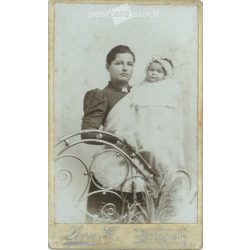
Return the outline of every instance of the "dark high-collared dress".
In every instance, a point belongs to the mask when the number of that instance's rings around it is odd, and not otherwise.
[[[91,90],[86,93],[84,97],[83,107],[84,109],[84,115],[82,119],[82,129],[99,129],[104,123],[107,116],[110,111],[129,91],[131,87],[121,90],[114,88],[110,82],[103,90],[97,89]],[[118,213],[121,214],[122,212],[122,204],[120,199],[116,196],[110,193],[102,194],[104,193],[100,193],[93,195],[89,196],[87,206],[88,212],[95,215],[103,204],[111,203],[115,204]],[[82,134],[81,137],[83,139],[91,139],[96,138],[94,134]],[[99,190],[93,182],[90,183],[89,193],[95,191]],[[104,139],[110,142],[115,143],[114,138],[106,137],[105,135]],[[88,222],[92,222],[90,218],[88,218]],[[94,180],[100,185],[101,185],[96,179]],[[120,194],[117,190],[116,193]]]
[[[98,129],[103,125],[108,114],[115,104],[119,101],[129,92],[130,88],[130,87],[125,88],[124,90],[120,90],[113,87],[111,82],[109,82],[109,83],[105,88],[101,90],[97,89],[91,90],[86,93],[84,99],[83,108],[84,106],[84,115],[82,119],[82,129]]]

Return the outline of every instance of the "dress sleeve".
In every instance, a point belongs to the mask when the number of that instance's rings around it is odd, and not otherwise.
[[[84,115],[82,119],[82,129],[99,129],[103,122],[105,118],[107,112],[108,106],[108,102],[107,97],[103,94],[101,90],[95,89],[96,90],[91,90],[86,93],[84,99],[83,103]]]
[[[107,115],[108,111],[108,99],[105,95],[101,90],[96,89],[94,90],[88,91],[85,95],[83,103],[84,115],[82,119],[82,127],[81,125],[82,130],[87,129],[99,129],[104,121]],[[81,139],[97,139],[98,134],[94,133],[85,133],[81,134]],[[117,142],[117,138],[113,136],[107,135],[103,135],[101,140],[107,141],[112,143],[116,143]],[[98,145],[103,143],[95,142],[87,143],[89,144],[93,144]]]

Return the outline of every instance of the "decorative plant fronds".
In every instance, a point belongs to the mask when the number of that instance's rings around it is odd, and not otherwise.
[[[141,211],[144,215],[149,221],[149,223],[152,223],[166,221],[174,216],[176,212],[176,202],[179,198],[179,193],[182,188],[189,189],[190,183],[189,184],[188,187],[183,187],[183,181],[180,176],[175,173],[169,173],[164,173],[157,195],[151,193],[147,187],[145,190],[145,196],[144,194],[145,202],[145,209],[140,206]],[[189,182],[189,177],[187,181]]]
[[[142,204],[135,201],[130,207],[131,209],[127,211],[130,216],[130,223],[150,223],[150,218],[149,218],[147,213],[145,209]]]
[[[123,198],[125,199],[123,210],[123,214],[122,216],[117,213],[115,206],[111,203],[103,204],[98,214],[94,218],[94,223],[127,223],[131,224],[136,223],[151,223],[166,222],[174,216],[176,212],[176,202],[179,198],[180,187],[181,187],[183,181],[174,173],[167,173],[162,177],[162,182],[158,191],[157,195],[153,194],[146,186],[143,195],[143,199],[145,203],[142,204],[135,199],[133,201],[129,200],[126,200],[126,194]]]

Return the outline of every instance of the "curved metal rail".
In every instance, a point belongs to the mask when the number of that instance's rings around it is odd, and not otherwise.
[[[83,181],[85,186],[78,200],[79,202],[101,193],[104,194],[111,194],[117,197],[121,201],[122,207],[122,213],[118,214],[115,204],[110,201],[102,206],[97,213],[91,214],[86,208],[86,216],[90,219],[92,223],[150,223],[160,218],[160,214],[156,214],[157,212],[164,210],[164,205],[159,205],[159,201],[152,196],[150,189],[147,184],[151,182],[153,178],[158,177],[151,166],[147,163],[141,155],[137,152],[122,138],[108,132],[99,130],[90,129],[88,130],[83,130],[61,137],[55,144],[55,146],[58,151],[55,156],[55,162],[67,158],[72,158],[77,160],[83,167],[83,175],[85,175],[87,180]],[[111,152],[120,156],[121,156],[126,164],[126,170],[123,178],[118,185],[106,187],[96,182],[95,172],[92,168],[95,160],[102,154],[109,153]],[[78,156],[67,152],[71,149],[81,144],[87,145],[93,143],[97,143],[103,145],[104,149],[94,155],[90,164],[86,164],[84,160]],[[115,144],[109,142],[102,139],[80,139],[80,135],[89,133],[98,135],[100,134],[107,135],[113,138],[123,146],[123,149]],[[74,175],[67,169],[62,169],[58,173],[63,180],[69,178],[69,184]],[[137,200],[138,193],[136,189],[136,182],[137,178],[141,178],[143,185],[143,190],[140,190],[139,195],[144,199]],[[96,190],[92,192],[88,192],[88,188],[91,182],[96,186]],[[191,180],[189,174],[182,170],[175,173],[180,172],[187,176],[191,189]],[[130,195],[124,188],[127,184],[131,185]],[[161,186],[159,194],[161,197],[163,194],[165,184]]]

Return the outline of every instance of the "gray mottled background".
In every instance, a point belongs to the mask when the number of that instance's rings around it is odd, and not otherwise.
[[[133,76],[129,84],[133,85],[143,80],[145,73],[145,66],[152,55],[158,54],[172,59],[175,66],[174,76],[179,82],[183,93],[184,127],[184,145],[186,165],[192,176],[194,186],[196,186],[197,156],[197,62],[198,49],[197,22],[197,11],[196,6],[138,5],[129,5],[130,11],[157,11],[158,17],[151,18],[133,18],[116,25],[111,18],[89,18],[89,11],[108,11],[120,5],[108,4],[79,4],[57,3],[55,8],[54,53],[54,115],[55,129],[54,134],[56,140],[63,136],[80,130],[83,113],[82,103],[85,92],[90,89],[105,87],[109,79],[109,75],[105,68],[105,61],[106,55],[112,47],[121,44],[129,46],[134,52],[136,56],[136,62]],[[82,171],[81,166],[74,166],[66,161],[55,165],[56,183],[56,196],[55,205],[57,222],[65,223],[84,222],[84,203],[78,201],[85,180],[78,174]],[[90,160],[90,154],[97,149],[92,146],[86,147],[74,149],[74,152]],[[69,185],[64,184],[66,174],[60,177],[60,169],[67,169],[75,173],[78,178],[73,178]],[[192,216],[187,215],[187,222],[196,222],[196,211],[191,211]]]

